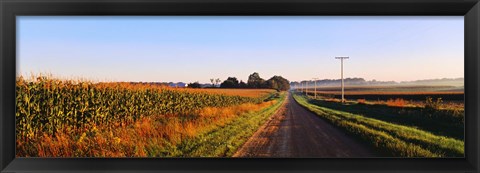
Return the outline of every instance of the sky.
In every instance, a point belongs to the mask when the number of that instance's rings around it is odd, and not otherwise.
[[[211,78],[218,78],[224,80],[231,76],[246,81],[252,72],[258,72],[262,78],[267,79],[277,74],[291,81],[308,80],[313,78],[328,79],[340,79],[340,61],[335,59],[336,56],[347,56],[351,58],[344,61],[344,77],[361,77],[367,80],[394,81],[407,81],[425,79],[464,77],[464,20],[462,16],[296,16],[122,16],[17,16],[17,75],[48,74],[62,78],[81,78],[95,81],[192,82],[209,83]]]

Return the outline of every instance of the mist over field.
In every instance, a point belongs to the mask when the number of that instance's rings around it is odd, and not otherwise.
[[[399,82],[391,81],[384,81],[370,80],[368,81],[362,78],[348,78],[344,79],[344,84],[351,86],[365,86],[369,85],[374,86],[409,86],[407,85],[414,86],[440,86],[460,88],[464,88],[464,78],[449,78],[433,79],[429,79],[410,81],[403,81]],[[323,79],[321,80],[314,80],[296,81],[292,81],[290,85],[299,85],[300,82],[307,83],[306,85],[310,87],[314,85],[314,81],[319,87],[324,86],[339,86],[341,83],[341,79]]]

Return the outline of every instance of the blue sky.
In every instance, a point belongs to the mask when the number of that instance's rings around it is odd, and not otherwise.
[[[45,73],[64,78],[84,78],[96,81],[150,81],[195,82],[208,83],[210,78],[219,78],[224,80],[231,75],[245,81],[250,73],[257,72],[266,80],[274,75],[280,75],[292,81],[305,80],[313,77],[335,79],[340,77],[340,63],[334,56],[350,56],[345,62],[344,77],[362,77],[366,79],[403,81],[438,78],[455,78],[464,76],[464,27],[463,16],[410,17],[348,16],[343,17],[327,16],[290,17],[258,16],[247,17],[217,16],[155,16],[133,17],[94,16],[90,17],[54,16],[47,17],[35,16],[22,16],[17,18],[17,75],[25,75]]]

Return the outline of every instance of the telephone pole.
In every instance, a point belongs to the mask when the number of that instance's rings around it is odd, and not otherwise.
[[[306,93],[306,88],[304,82],[302,80],[302,92]]]
[[[307,84],[308,86],[308,81],[305,81],[304,83],[305,91],[305,95],[308,95],[308,91]]]
[[[308,82],[309,81],[305,80],[305,93],[308,97]]]
[[[307,94],[307,81],[305,81],[304,84],[304,90],[306,96]]]
[[[319,79],[317,78],[312,78],[314,81],[314,98],[316,99],[317,98],[316,95],[317,95],[316,88],[316,81]]]
[[[345,101],[344,96],[344,87],[343,72],[343,60],[345,59],[349,59],[349,57],[335,57],[335,59],[340,59],[341,61],[341,80],[342,96],[342,103],[346,102]]]
[[[303,87],[303,83],[304,82],[300,81],[300,92],[303,93],[304,88]]]
[[[297,91],[300,92],[302,91],[302,86],[300,85],[302,85],[300,81],[298,84],[298,86]]]

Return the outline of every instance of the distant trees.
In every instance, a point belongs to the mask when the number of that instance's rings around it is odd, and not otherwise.
[[[218,87],[219,83],[222,82],[219,78],[214,79],[216,78],[210,78],[211,86],[209,87],[215,88],[213,87]]]
[[[211,88],[212,87],[215,87],[215,80],[216,79],[212,78],[210,80],[212,84]]]
[[[247,83],[246,83],[241,80],[239,84],[239,88],[247,88],[248,87]]]
[[[250,75],[246,84],[243,80],[239,82],[237,78],[235,77],[228,77],[227,80],[223,81],[220,86],[222,88],[264,88],[275,89],[279,91],[285,91],[290,89],[290,85],[288,80],[280,76],[274,76],[266,81],[262,78],[260,76],[257,72],[254,72],[254,73]]]
[[[247,82],[245,82],[241,80],[240,81],[235,77],[228,77],[227,79],[223,81],[218,78],[210,78],[210,81],[211,85],[206,83],[201,85],[198,81],[191,83],[190,83],[186,86],[189,88],[218,87],[223,88],[256,88],[275,89],[279,91],[285,91],[290,89],[290,85],[289,81],[281,76],[276,76],[276,75],[271,78],[267,80],[264,80],[264,79],[260,77],[259,73],[255,72],[251,74],[250,74]]]
[[[265,84],[264,86],[265,80],[261,78],[257,72],[252,73],[254,74],[249,75],[248,79],[247,84],[249,88],[264,88]]]
[[[228,77],[227,80],[223,81],[223,83],[221,83],[220,87],[223,88],[240,88],[239,82],[236,77]]]
[[[222,81],[218,78],[214,80],[216,81],[215,82],[218,87],[218,84]]]
[[[198,82],[190,83],[186,86],[189,88],[201,88],[201,84],[197,81]]]
[[[286,91],[290,89],[290,85],[288,80],[280,76],[273,76],[273,77],[269,79],[265,82],[266,88],[277,89],[275,90],[282,91]]]
[[[219,78],[215,79],[216,78],[210,78],[211,85],[211,87],[230,88],[262,88],[275,89],[279,91],[285,91],[290,89],[290,84],[288,80],[280,76],[274,76],[268,80],[264,80],[264,79],[260,77],[259,73],[255,72],[251,74],[250,74],[247,82],[245,82],[241,80],[240,81],[235,77],[229,77],[224,81],[222,82]],[[196,88],[209,87],[210,85],[208,84],[201,84],[197,81],[192,83],[188,83],[187,87],[190,88]]]

